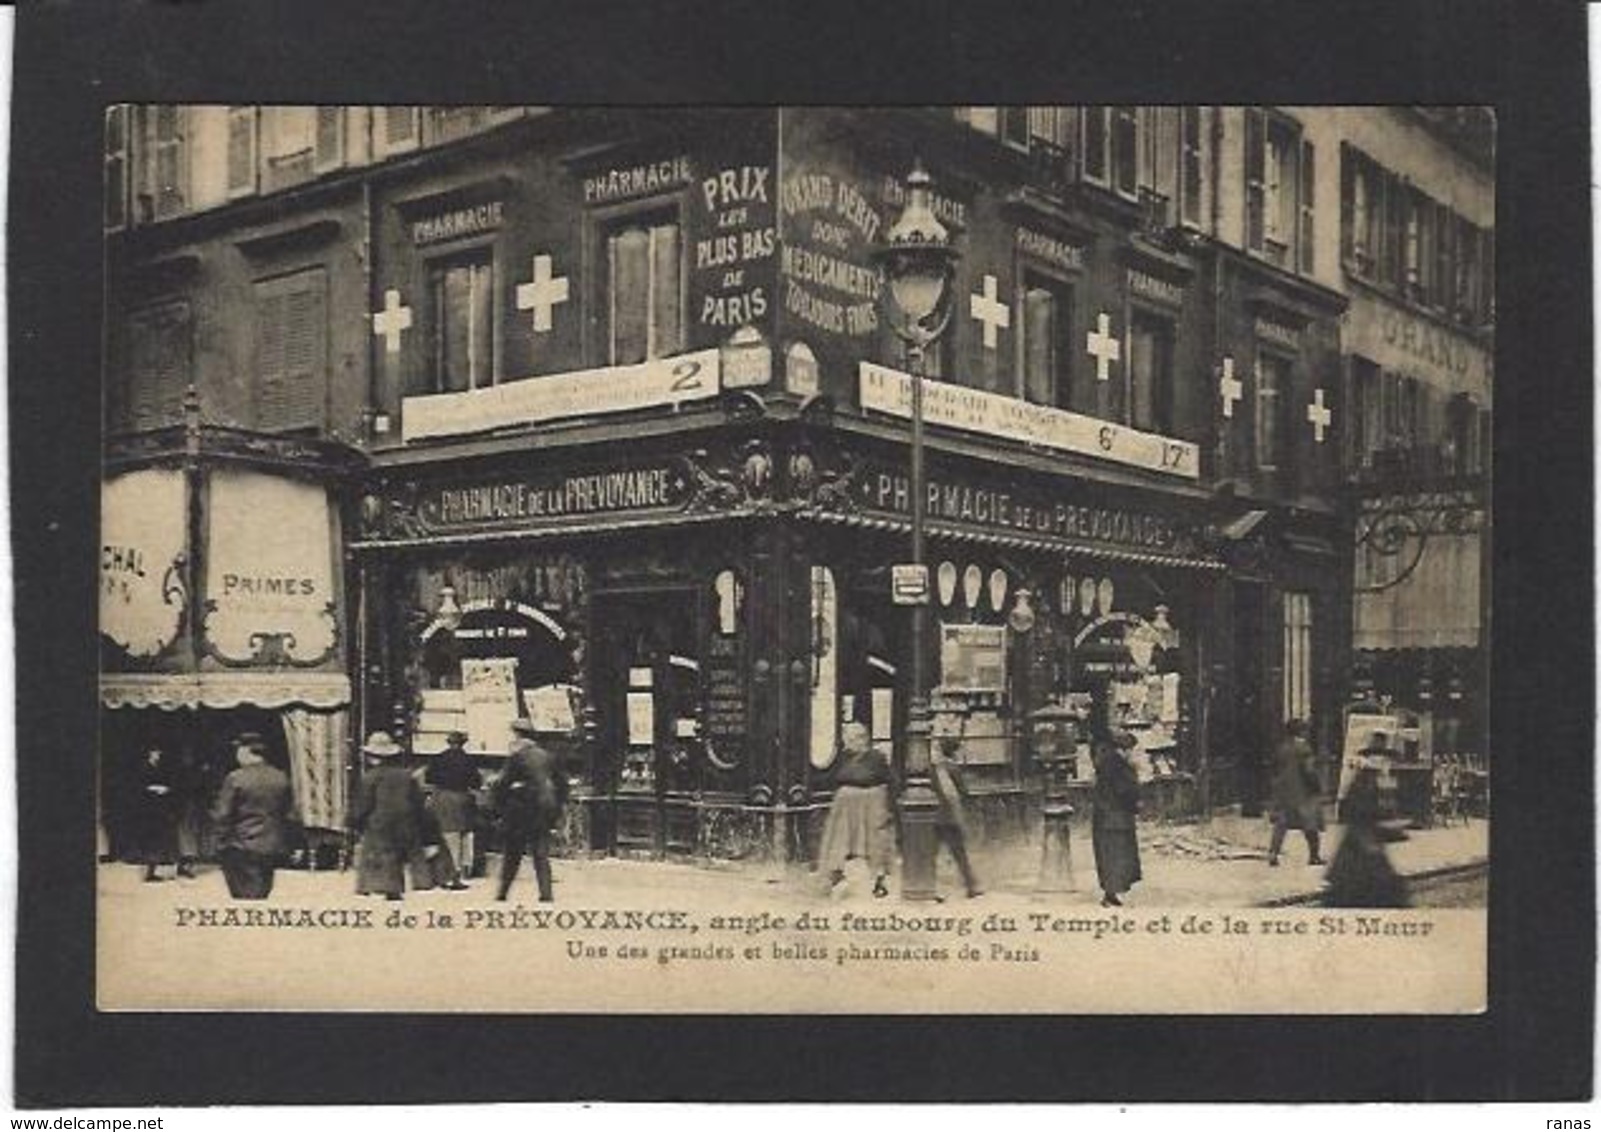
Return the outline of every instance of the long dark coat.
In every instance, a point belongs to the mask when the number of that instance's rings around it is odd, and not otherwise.
[[[1321,799],[1319,795],[1314,752],[1304,738],[1292,737],[1280,744],[1276,754],[1276,769],[1272,784],[1272,805],[1275,818],[1290,829],[1320,831],[1324,828]]]
[[[265,763],[240,766],[225,777],[211,811],[220,849],[239,849],[266,856],[276,855],[287,848],[287,828],[293,812],[292,790],[288,777],[281,771]]]
[[[508,829],[549,830],[557,823],[567,799],[567,781],[555,752],[525,739],[516,739],[511,745],[507,766],[494,788],[495,803],[504,815]]]
[[[363,776],[351,824],[361,838],[357,882],[357,894],[398,895],[405,890],[405,866],[421,845],[422,791],[413,776],[400,766],[381,764],[368,770]]]
[[[1108,744],[1098,744],[1095,754],[1096,777],[1093,798],[1092,842],[1099,884],[1105,893],[1116,895],[1126,892],[1142,877],[1136,829],[1136,817],[1139,801],[1139,786],[1134,771],[1116,748]]]
[[[135,838],[138,861],[148,864],[163,864],[175,861],[178,855],[178,822],[181,809],[178,778],[164,757],[153,766],[146,760],[140,762],[136,775],[137,791],[133,806]]]

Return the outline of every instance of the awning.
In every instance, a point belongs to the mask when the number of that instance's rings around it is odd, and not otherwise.
[[[1016,534],[966,527],[936,520],[925,525],[926,534],[931,538],[1043,552],[1052,554],[1153,566],[1219,571],[1226,568],[1224,564],[1212,559],[1083,543],[1053,536]],[[797,517],[821,523],[910,535],[910,520],[828,512],[800,512]]]
[[[277,709],[296,705],[321,710],[331,710],[347,706],[351,700],[351,684],[346,674],[330,672],[277,672],[243,671],[190,674],[101,674],[100,693],[102,705],[111,708],[133,707],[172,710],[201,708],[228,709],[244,706]]]

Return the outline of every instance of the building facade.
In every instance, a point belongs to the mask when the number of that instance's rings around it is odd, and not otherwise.
[[[958,251],[949,326],[926,357],[927,507],[934,630],[927,644],[937,726],[993,830],[1021,829],[1037,800],[1051,717],[1080,711],[1103,645],[1123,650],[1113,683],[1159,807],[1172,813],[1264,799],[1271,751],[1288,718],[1307,718],[1332,750],[1348,689],[1358,508],[1348,482],[1358,395],[1348,337],[1362,303],[1345,193],[1366,112],[1200,107],[601,109],[130,107],[113,111],[108,138],[108,533],[170,471],[183,481],[184,541],[136,550],[184,576],[176,613],[161,590],[143,601],[175,624],[134,650],[110,635],[103,687],[110,717],[144,719],[154,708],[221,711],[212,670],[263,688],[246,705],[283,719],[286,759],[319,783],[344,778],[351,735],[391,727],[425,757],[455,729],[492,765],[516,715],[574,725],[572,846],[596,851],[804,857],[829,795],[839,727],[857,719],[894,752],[909,701],[909,610],[893,596],[894,565],[908,561],[910,374],[884,316],[873,252],[904,203],[904,174],[921,160]],[[327,731],[316,754],[294,736],[306,714]],[[106,553],[148,534],[138,521]]]

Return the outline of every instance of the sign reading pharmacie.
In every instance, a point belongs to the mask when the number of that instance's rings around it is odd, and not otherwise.
[[[506,427],[688,403],[717,396],[721,388],[719,351],[712,349],[631,365],[532,377],[468,391],[405,398],[402,415],[402,435],[405,442],[478,433]]]
[[[1199,449],[1191,442],[1135,430],[1113,422],[971,388],[924,379],[924,419],[928,423],[1088,456],[1185,479],[1199,479]],[[860,364],[860,397],[862,408],[905,418],[911,417],[912,379],[908,374],[865,361]]]
[[[936,470],[926,482],[925,513],[930,522],[952,522],[1015,534],[1037,535],[1174,555],[1193,554],[1197,533],[1193,525],[1166,515],[1136,509],[1073,503],[1054,492],[966,479]],[[905,471],[871,463],[857,479],[855,500],[863,510],[900,516],[910,514],[910,483]]]
[[[689,481],[677,461],[665,460],[647,465],[596,469],[576,472],[447,484],[427,490],[417,498],[415,509],[416,524],[425,534],[539,525],[590,516],[673,510],[683,507],[690,497]]]

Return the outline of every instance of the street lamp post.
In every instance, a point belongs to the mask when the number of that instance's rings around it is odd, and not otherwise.
[[[925,550],[924,368],[926,348],[942,334],[951,314],[953,273],[957,254],[950,244],[947,230],[934,215],[930,201],[930,177],[918,162],[906,179],[907,203],[875,255],[887,293],[885,312],[890,327],[904,343],[911,380],[911,559],[924,576],[923,601],[913,606],[911,628],[911,690],[904,750],[906,779],[899,803],[903,847],[902,898],[913,901],[937,900],[935,877],[937,798],[930,779],[931,714],[925,670],[929,591]]]

